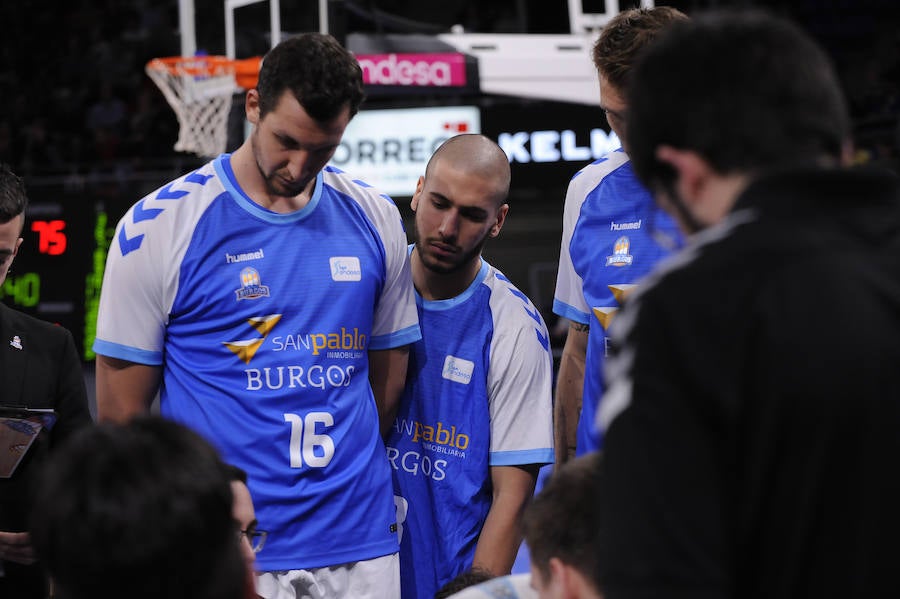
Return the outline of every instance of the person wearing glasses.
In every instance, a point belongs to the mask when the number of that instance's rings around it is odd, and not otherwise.
[[[0,478],[0,596],[21,599],[46,599],[48,592],[48,584],[40,564],[36,563],[27,529],[28,496],[36,472],[62,441],[74,432],[92,422],[79,358],[72,335],[64,328],[29,316],[0,303],[0,407],[52,409],[56,414],[56,422],[49,431],[41,431],[10,476]],[[27,196],[23,181],[6,164],[0,164],[0,287],[4,283],[14,259],[22,244]],[[4,446],[5,458],[10,456],[10,448]]]
[[[253,579],[249,577],[234,516],[235,505],[229,472],[214,447],[186,426],[155,416],[141,416],[125,424],[102,423],[79,432],[55,454],[39,477],[31,532],[35,549],[53,580],[57,597],[69,599],[254,599]]]
[[[238,528],[239,541],[249,577],[255,578],[255,568],[256,554],[263,549],[268,532],[257,528],[258,524],[251,495],[247,483],[247,475],[244,470],[231,464],[227,464],[226,468],[230,477],[230,482],[233,499],[232,515],[235,523]]]

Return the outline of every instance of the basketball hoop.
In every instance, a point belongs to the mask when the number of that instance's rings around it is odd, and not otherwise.
[[[219,56],[198,56],[194,57],[169,57],[152,59],[145,67],[147,73],[160,89],[176,114],[180,127],[178,140],[174,146],[175,151],[191,152],[203,157],[213,157],[225,152],[227,141],[227,125],[233,94],[241,90],[235,79],[235,61]]]

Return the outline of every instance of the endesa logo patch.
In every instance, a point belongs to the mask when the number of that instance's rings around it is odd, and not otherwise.
[[[331,257],[329,261],[331,273],[331,278],[335,281],[339,282],[344,281],[361,281],[361,270],[359,258],[357,257],[337,256],[339,257]]]
[[[474,362],[450,355],[446,355],[442,373],[442,377],[448,380],[463,384],[469,384],[471,380],[474,369]]]

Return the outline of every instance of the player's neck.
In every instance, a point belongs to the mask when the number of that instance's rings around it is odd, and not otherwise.
[[[231,166],[240,188],[252,201],[265,209],[284,214],[298,211],[302,209],[308,204],[314,193],[317,177],[313,178],[303,191],[294,196],[284,196],[272,194],[268,188],[259,170],[248,143],[246,143],[231,155]]]
[[[463,293],[474,281],[481,267],[481,256],[477,255],[465,266],[451,273],[440,273],[429,269],[424,265],[419,257],[417,248],[413,248],[410,259],[413,282],[417,292],[425,301],[433,301],[451,299]]]

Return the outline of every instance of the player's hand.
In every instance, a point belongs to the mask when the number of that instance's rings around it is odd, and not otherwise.
[[[29,534],[25,532],[0,532],[0,559],[25,565],[32,565],[36,560],[30,540]]]

